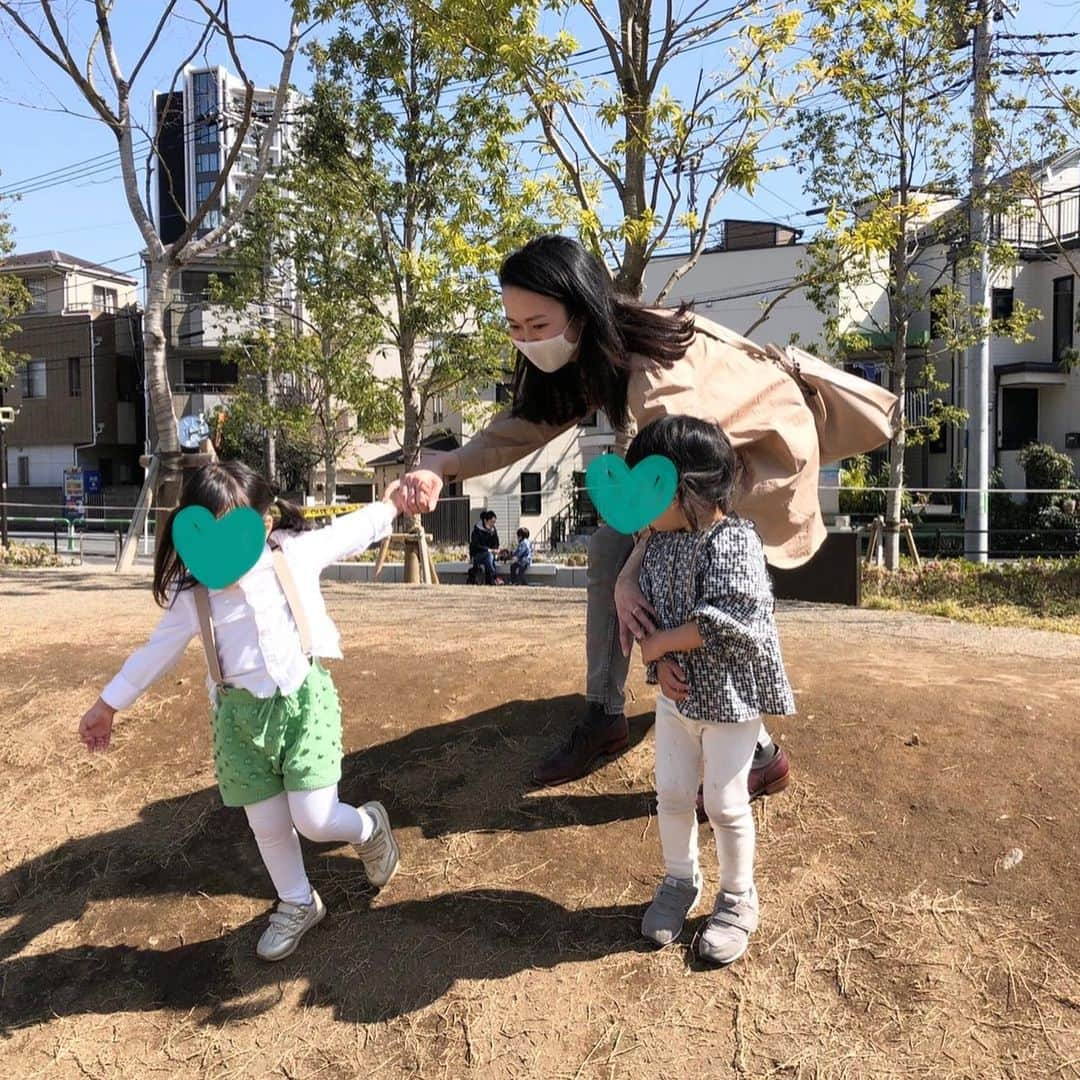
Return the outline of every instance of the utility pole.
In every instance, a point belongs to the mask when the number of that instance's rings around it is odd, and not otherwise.
[[[968,350],[965,406],[968,413],[966,486],[968,490],[965,518],[965,553],[969,560],[981,563],[988,562],[989,541],[990,401],[990,348],[988,319],[991,306],[991,286],[989,261],[990,219],[986,209],[986,181],[990,147],[989,110],[990,88],[990,60],[993,26],[993,0],[977,0],[978,21],[974,30],[973,60],[972,152],[969,201],[971,242],[976,246],[976,263],[970,277],[969,300],[972,307],[980,310],[978,341]]]

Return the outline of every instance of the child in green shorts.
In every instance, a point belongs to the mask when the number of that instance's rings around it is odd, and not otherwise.
[[[375,801],[358,808],[338,801],[337,785],[342,771],[341,712],[334,684],[317,657],[341,657],[339,636],[327,613],[319,587],[321,569],[386,537],[403,502],[397,482],[390,484],[382,502],[337,518],[330,526],[309,532],[296,508],[276,498],[268,481],[240,462],[218,462],[192,472],[177,507],[202,506],[218,519],[237,507],[251,507],[263,517],[269,541],[253,567],[226,589],[206,589],[188,572],[172,540],[172,517],[163,529],[155,559],[154,594],[164,613],[148,643],[133,653],[80,721],[79,734],[92,752],[108,747],[116,711],[127,708],[179,660],[191,638],[201,634],[208,661],[215,771],[224,805],[243,807],[280,901],[256,947],[259,958],[278,961],[294,952],[304,933],[323,918],[326,909],[306,876],[297,832],[316,842],[349,842],[355,846],[371,884],[382,888],[397,870],[399,851],[385,808]]]

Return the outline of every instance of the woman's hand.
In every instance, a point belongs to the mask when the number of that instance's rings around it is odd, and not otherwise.
[[[91,752],[105,751],[110,743],[112,729],[116,711],[99,698],[80,720],[78,732],[80,738]]]
[[[615,602],[619,623],[620,642],[624,655],[629,656],[635,640],[640,640],[655,632],[655,611],[638,586],[634,577],[620,576],[615,585]]]
[[[662,691],[667,698],[677,702],[685,700],[689,693],[689,686],[684,669],[674,660],[660,658],[657,664],[657,676]]]

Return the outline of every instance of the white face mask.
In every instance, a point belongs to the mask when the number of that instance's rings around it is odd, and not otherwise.
[[[566,339],[565,330],[555,337],[534,341],[520,341],[512,338],[512,343],[535,367],[546,373],[554,373],[575,359],[580,344]]]

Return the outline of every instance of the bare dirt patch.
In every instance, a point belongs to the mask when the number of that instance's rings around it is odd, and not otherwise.
[[[1080,1072],[1076,735],[1080,718],[1080,673],[1075,638],[1033,631],[995,630],[913,615],[794,606],[782,609],[780,630],[802,714],[773,722],[798,771],[790,791],[759,806],[758,882],[764,918],[746,959],[727,971],[702,970],[685,943],[658,953],[640,942],[636,928],[660,868],[651,783],[651,693],[634,674],[633,749],[585,780],[554,791],[533,790],[527,771],[581,706],[584,593],[574,591],[332,586],[326,590],[348,657],[332,666],[346,710],[344,797],[384,800],[401,833],[404,867],[387,891],[372,895],[350,849],[307,846],[309,865],[331,915],[292,959],[270,967],[252,956],[271,894],[241,813],[220,807],[208,762],[204,666],[197,647],[119,724],[112,753],[90,759],[73,742],[76,718],[156,617],[145,579],[42,570],[0,577],[0,1026],[0,1073],[12,1076],[324,1076],[959,1078],[1041,1080]],[[1009,870],[1005,854],[1017,847],[1024,859]],[[708,829],[700,838],[710,871]]]

